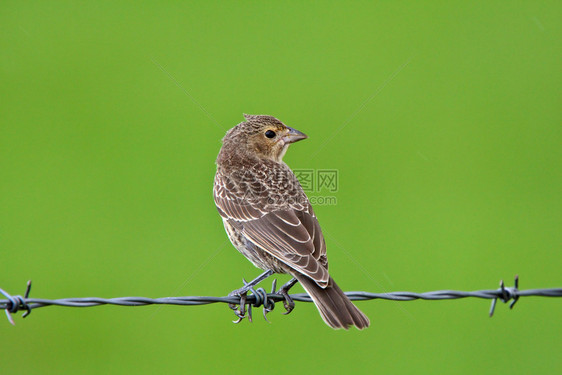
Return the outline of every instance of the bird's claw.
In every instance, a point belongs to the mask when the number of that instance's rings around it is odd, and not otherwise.
[[[247,291],[241,290],[235,290],[228,295],[231,296],[236,296],[241,298],[239,304],[235,304],[231,303],[228,304],[229,308],[233,310],[235,315],[239,318],[233,322],[236,324],[240,323],[246,316],[246,309]],[[251,314],[250,311],[248,315],[251,322]]]
[[[285,291],[282,287],[279,291],[279,295],[280,294],[284,297],[283,304],[286,311],[282,314],[286,315],[290,314],[293,310],[295,306],[295,304],[293,300],[286,290]]]

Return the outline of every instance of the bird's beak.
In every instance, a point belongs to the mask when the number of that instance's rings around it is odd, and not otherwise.
[[[286,128],[290,131],[282,138],[285,144],[288,144],[293,143],[307,138],[309,137],[305,134],[297,130],[290,127]]]

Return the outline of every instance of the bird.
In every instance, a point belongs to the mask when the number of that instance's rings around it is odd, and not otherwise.
[[[329,274],[325,242],[320,225],[309,200],[293,171],[282,159],[291,144],[309,138],[305,134],[286,125],[276,118],[268,115],[244,115],[245,120],[226,132],[216,162],[217,168],[215,176],[213,193],[216,206],[221,217],[227,234],[234,247],[257,267],[265,271],[256,279],[229,294],[241,297],[240,308],[237,313],[240,319],[244,318],[245,294],[256,284],[275,273],[292,275],[292,279],[278,291],[285,299],[284,304],[288,314],[294,309],[294,303],[287,292],[298,281],[312,299],[325,323],[335,329],[348,329],[351,325],[362,330],[370,325],[368,317],[351,302]]]

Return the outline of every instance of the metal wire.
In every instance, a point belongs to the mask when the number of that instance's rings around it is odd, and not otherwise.
[[[240,303],[240,297],[234,296],[217,297],[209,296],[191,296],[158,298],[136,297],[102,298],[95,297],[77,298],[67,298],[51,300],[47,299],[29,298],[32,281],[28,281],[24,297],[11,295],[0,288],[0,293],[8,299],[0,300],[0,309],[4,309],[10,323],[14,324],[11,314],[24,310],[23,318],[29,315],[33,309],[49,306],[82,307],[89,307],[103,305],[132,306],[159,305],[176,305],[187,306],[204,305],[214,303],[226,303],[232,306]],[[489,313],[492,317],[498,299],[505,303],[511,300],[510,309],[514,306],[520,297],[538,296],[543,297],[562,297],[562,288],[538,289],[518,290],[518,279],[516,275],[514,287],[506,287],[502,279],[500,283],[500,288],[493,290],[467,291],[444,290],[421,293],[407,292],[372,293],[361,291],[354,291],[345,293],[351,300],[360,301],[380,299],[398,301],[408,301],[420,299],[425,300],[446,300],[466,298],[492,299],[492,303]],[[251,321],[251,308],[264,306],[264,315],[273,309],[276,302],[284,301],[284,296],[275,292],[275,280],[271,293],[267,293],[263,288],[251,289],[245,303],[249,305],[248,316]],[[302,293],[290,295],[294,301],[307,302],[313,302],[308,294]]]

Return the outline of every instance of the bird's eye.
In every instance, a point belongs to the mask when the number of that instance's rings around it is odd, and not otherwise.
[[[275,132],[271,130],[267,130],[265,133],[265,136],[268,138],[274,138],[276,134]]]

